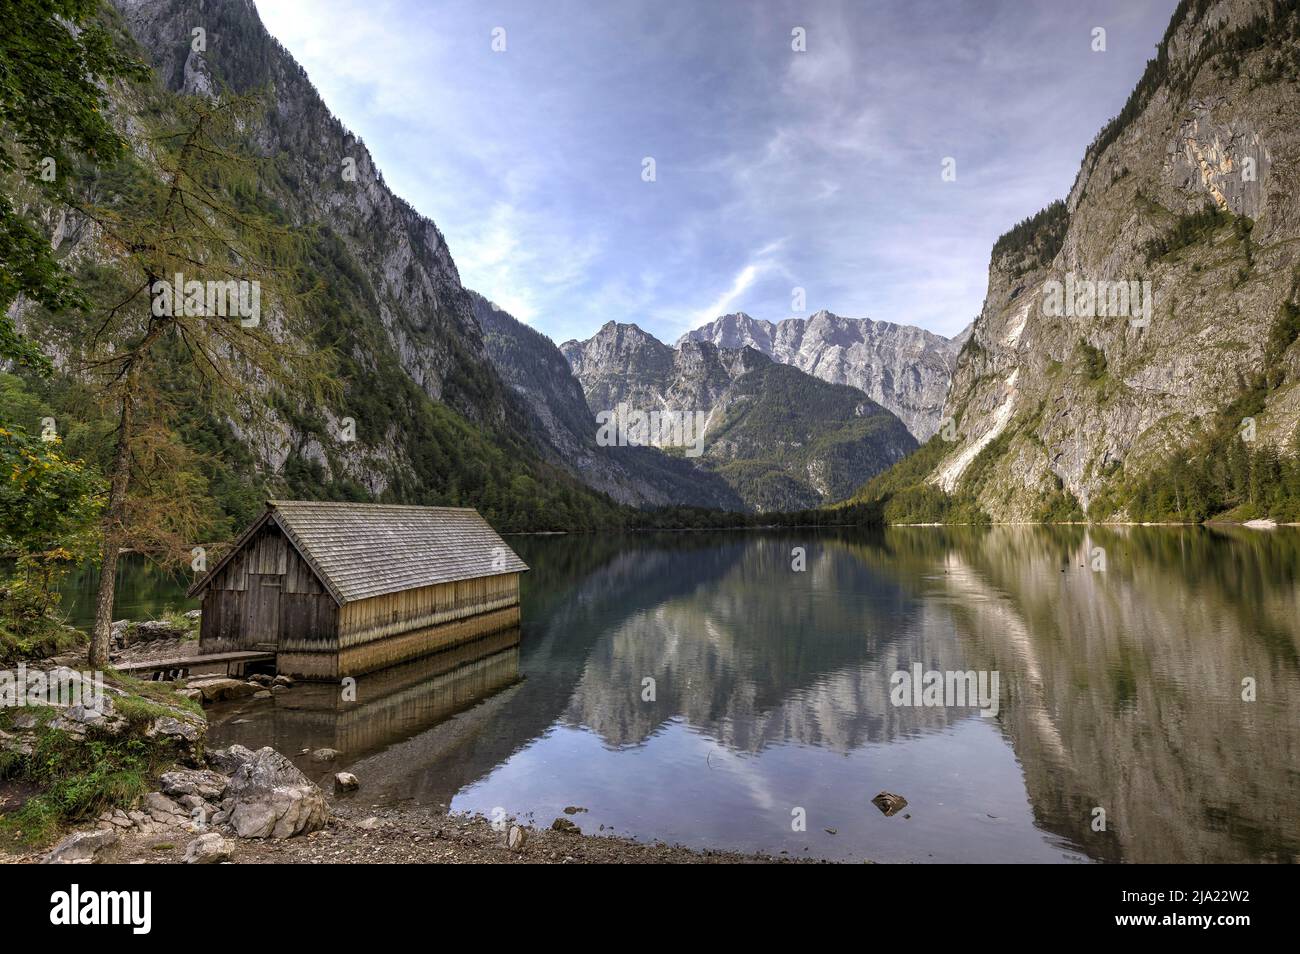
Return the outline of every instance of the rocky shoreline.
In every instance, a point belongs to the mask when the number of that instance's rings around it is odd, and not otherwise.
[[[0,846],[0,863],[164,863],[314,864],[361,863],[790,863],[807,859],[692,848],[582,830],[576,821],[563,816],[546,828],[511,821],[503,826],[479,815],[448,814],[436,808],[370,805],[356,777],[342,771],[333,776],[333,791],[326,792],[283,755],[268,746],[254,751],[239,745],[204,751],[207,724],[197,706],[249,696],[270,696],[293,689],[293,679],[256,675],[240,678],[210,675],[150,685],[146,720],[123,718],[142,686],[110,687],[103,711],[59,706],[40,712],[13,710],[0,727],[0,749],[22,759],[34,756],[45,733],[55,733],[78,749],[95,738],[123,743],[137,737],[159,744],[166,754],[146,793],[111,807],[68,830],[54,843]],[[198,614],[194,611],[176,622],[115,623],[112,658],[116,663],[170,657],[192,640]],[[39,787],[18,776],[0,784],[0,818],[40,792]],[[33,665],[74,679],[85,657],[70,654]],[[326,749],[311,753],[314,762],[329,763],[337,753]]]
[[[639,842],[623,837],[530,829],[522,847],[510,848],[509,833],[494,829],[489,819],[482,816],[444,815],[428,810],[341,806],[335,804],[326,827],[306,835],[287,839],[235,839],[228,861],[239,864],[534,864],[669,863],[673,864],[786,863],[794,859],[716,851],[699,851],[676,845]],[[162,831],[123,840],[105,860],[123,863],[184,863],[187,844]]]
[[[584,834],[576,825],[561,818],[550,829],[498,824],[478,815],[446,815],[430,809],[368,807],[346,797],[331,800],[284,756],[268,747],[254,752],[238,745],[208,753],[208,768],[178,769],[161,774],[159,791],[145,795],[138,809],[104,811],[95,828],[72,832],[49,850],[24,854],[0,854],[0,861],[11,863],[165,863],[321,864],[412,863],[783,863],[795,859],[689,848],[622,837]]]

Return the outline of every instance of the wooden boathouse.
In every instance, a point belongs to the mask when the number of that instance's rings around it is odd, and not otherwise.
[[[309,501],[269,501],[263,514],[237,539],[229,551],[188,590],[191,597],[203,594],[199,654],[257,651],[275,651],[277,671],[300,678],[325,680],[370,672],[519,625],[519,575],[529,569],[474,509]]]

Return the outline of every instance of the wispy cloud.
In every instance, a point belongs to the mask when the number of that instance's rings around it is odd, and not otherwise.
[[[420,0],[257,0],[266,25],[303,64],[330,107],[369,145],[389,184],[440,226],[465,282],[556,339],[588,336],[607,320],[634,321],[670,340],[683,330],[735,309],[774,319],[790,316],[792,285],[806,288],[808,308],[917,324],[950,335],[965,325],[981,307],[991,242],[1017,221],[1068,192],[1086,144],[1127,97],[1173,9],[1174,0],[1096,0],[1068,5],[1002,0],[970,6],[941,0],[870,7],[845,1],[749,0],[664,8],[653,0],[594,6],[580,0],[447,1],[433,18]],[[1108,27],[1108,52],[1090,51],[1091,28]],[[939,162],[956,158],[958,181],[942,182]],[[491,51],[491,30],[507,29],[507,52]],[[794,26],[806,29],[806,53],[790,49]],[[641,161],[656,158],[657,181],[642,181]]]

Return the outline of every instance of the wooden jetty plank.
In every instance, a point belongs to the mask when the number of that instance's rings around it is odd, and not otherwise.
[[[200,666],[224,664],[227,668],[232,664],[267,661],[274,661],[277,653],[269,651],[232,651],[230,652],[173,657],[124,663],[113,667],[120,672],[126,673],[162,669],[186,669]]]

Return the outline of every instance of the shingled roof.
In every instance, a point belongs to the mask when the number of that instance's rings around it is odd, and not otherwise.
[[[528,567],[476,511],[470,508],[430,507],[361,503],[272,500],[267,502],[267,510],[236,542],[228,554],[189,590],[196,594],[267,520],[274,520],[320,578],[322,583],[340,605],[394,592],[453,581],[527,571]]]

